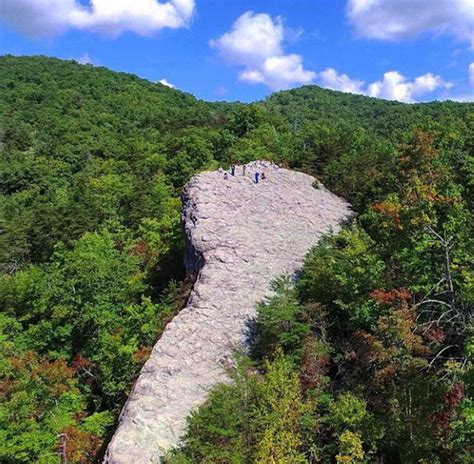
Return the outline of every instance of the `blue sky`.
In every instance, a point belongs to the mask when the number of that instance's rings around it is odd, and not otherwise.
[[[86,62],[136,74],[152,81],[163,80],[206,100],[232,100],[251,101],[263,98],[273,91],[312,83],[333,89],[410,102],[444,99],[474,100],[474,0],[86,0],[1,0],[0,5],[0,54],[29,55],[41,54]]]

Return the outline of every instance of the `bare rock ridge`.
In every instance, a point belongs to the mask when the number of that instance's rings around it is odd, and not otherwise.
[[[244,341],[245,322],[256,315],[256,304],[270,294],[270,281],[283,274],[293,273],[300,268],[304,256],[323,234],[338,229],[340,222],[351,213],[348,204],[325,189],[313,187],[315,179],[305,174],[271,166],[257,168],[265,171],[266,179],[253,183],[254,164],[249,164],[244,177],[241,166],[237,166],[236,174],[225,179],[220,172],[207,172],[197,175],[187,184],[183,197],[182,221],[187,241],[185,261],[188,271],[198,273],[194,287],[186,307],[170,322],[142,370],[128,401],[121,414],[117,430],[108,448],[104,463],[112,464],[128,464],[157,463],[167,450],[177,445],[185,429],[187,415],[206,399],[209,389],[218,382],[225,380],[224,366],[230,361],[234,349]]]

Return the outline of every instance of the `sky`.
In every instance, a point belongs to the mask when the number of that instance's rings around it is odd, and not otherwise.
[[[0,54],[27,55],[46,55],[132,73],[154,82],[160,81],[206,100],[249,101],[260,100],[275,91],[313,84],[332,89],[411,103],[422,101],[443,100],[474,101],[474,0],[0,0]]]

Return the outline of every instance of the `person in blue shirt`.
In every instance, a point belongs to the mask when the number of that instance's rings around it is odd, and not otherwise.
[[[260,174],[257,170],[255,173],[255,183],[258,183],[259,182],[259,178]]]

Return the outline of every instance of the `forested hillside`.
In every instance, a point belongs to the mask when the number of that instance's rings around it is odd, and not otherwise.
[[[407,105],[309,87],[279,93],[252,105],[201,102],[190,95],[122,73],[50,57],[0,57],[0,461],[6,463],[59,462],[60,434],[66,434],[69,462],[94,462],[139,370],[167,321],[183,304],[190,284],[184,280],[179,216],[181,187],[196,172],[234,162],[265,158],[313,174],[327,186],[353,204],[357,217],[339,235],[326,238],[307,258],[301,280],[294,286],[281,281],[279,295],[260,308],[251,355],[240,360],[233,386],[219,386],[191,421],[185,444],[170,460],[182,463],[320,462],[471,463],[474,450],[473,287],[472,210],[474,179],[474,105],[453,102]]]
[[[357,127],[362,127],[375,135],[383,136],[396,143],[409,129],[420,128],[445,133],[455,130],[459,132],[472,128],[472,105],[452,102],[435,102],[419,104],[408,104],[391,101],[386,101],[355,94],[350,94],[324,89],[314,86],[305,86],[300,88],[271,95],[264,104],[271,112],[283,115],[296,129],[308,122],[313,123],[332,121],[345,123]]]

